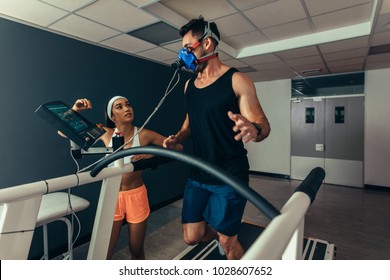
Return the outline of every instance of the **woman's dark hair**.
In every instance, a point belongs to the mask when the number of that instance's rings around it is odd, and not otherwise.
[[[111,128],[115,128],[116,126],[114,122],[108,117],[107,112],[107,111],[108,102],[105,103],[104,111],[105,113],[104,112],[105,117],[106,127]]]
[[[190,31],[192,32],[192,35],[201,36],[203,35],[205,31],[205,27],[206,27],[208,22],[204,20],[205,19],[201,16],[200,15],[198,19],[193,19],[183,26],[181,28],[179,32],[181,37],[182,37]],[[210,22],[210,29],[220,40],[220,34],[218,30],[217,26],[214,22]],[[217,45],[219,43],[214,40]]]

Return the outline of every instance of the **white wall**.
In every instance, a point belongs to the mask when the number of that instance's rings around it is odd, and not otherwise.
[[[390,69],[383,69],[379,70],[366,71],[365,124],[364,169],[364,184],[390,187]],[[291,174],[290,154],[291,154],[290,103],[291,80],[278,80],[276,81],[264,82],[256,83],[257,94],[264,110],[271,124],[271,134],[267,139],[260,143],[250,143],[246,144],[250,165],[250,170],[255,171],[273,173],[287,175]]]
[[[365,142],[364,165],[364,184],[390,187],[390,69],[383,69],[381,70],[366,71],[366,83],[365,120]]]
[[[250,170],[253,171],[290,175],[290,156],[291,152],[290,121],[291,116],[290,111],[291,80],[278,80],[276,81],[255,83],[257,94],[263,109],[271,125],[271,133],[269,137],[260,143],[255,143],[251,142],[245,145],[248,151],[248,155],[250,166]]]

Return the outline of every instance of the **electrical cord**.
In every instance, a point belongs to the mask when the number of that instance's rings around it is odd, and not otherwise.
[[[71,188],[68,188],[68,192],[67,190],[68,196],[68,200],[67,211],[66,215],[68,215],[68,209],[70,209],[71,219],[71,226],[72,238],[73,240],[74,224],[74,219],[76,219],[78,227],[78,231],[75,238],[74,239],[71,244],[71,247],[72,249],[77,240],[81,232],[81,223],[77,215],[73,209],[71,201]],[[73,160],[76,166],[76,170],[75,174],[77,181],[75,186],[73,187],[77,187],[79,184],[80,180],[78,175],[79,171],[79,165],[72,152],[72,150],[70,150],[71,157]]]

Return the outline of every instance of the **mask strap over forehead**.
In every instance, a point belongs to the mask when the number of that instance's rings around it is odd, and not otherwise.
[[[125,99],[127,101],[129,100],[125,97],[121,96],[115,96],[113,97],[112,97],[108,103],[107,108],[107,115],[110,120],[113,121],[111,115],[112,117],[112,107],[115,101],[119,99]]]

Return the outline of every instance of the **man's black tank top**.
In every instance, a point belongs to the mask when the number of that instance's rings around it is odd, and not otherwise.
[[[238,101],[232,86],[232,75],[239,70],[231,68],[220,77],[213,83],[204,88],[196,88],[194,84],[195,77],[189,81],[185,95],[185,104],[189,119],[194,155],[201,158],[214,165],[218,166],[247,184],[249,180],[249,165],[247,157],[247,152],[242,142],[234,139],[235,133],[232,129],[235,124],[228,116],[228,111],[235,113],[240,113]],[[225,184],[208,173],[192,167],[191,178],[201,183],[213,185]]]

